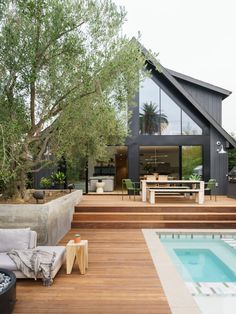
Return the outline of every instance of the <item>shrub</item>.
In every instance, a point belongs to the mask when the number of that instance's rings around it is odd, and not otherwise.
[[[50,188],[52,183],[50,179],[43,177],[42,177],[40,181],[40,185],[41,187],[47,189],[45,188]]]
[[[189,176],[189,180],[193,180],[200,181],[201,180],[201,176],[197,174],[194,173]]]
[[[65,183],[65,179],[66,177],[64,173],[59,171],[57,172],[53,172],[51,176],[51,178],[54,184],[61,184]]]

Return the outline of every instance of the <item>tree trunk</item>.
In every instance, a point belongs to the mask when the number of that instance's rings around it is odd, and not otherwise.
[[[25,192],[26,194],[26,183],[27,177],[25,169],[20,169],[18,175],[17,174],[16,187],[16,193],[15,197],[19,200],[24,200]]]
[[[24,169],[20,169],[17,173],[16,178],[11,180],[10,181],[10,182],[6,184],[6,189],[4,192],[5,197],[10,198],[11,198],[15,201],[23,202],[26,191],[26,181],[27,179],[26,172]]]

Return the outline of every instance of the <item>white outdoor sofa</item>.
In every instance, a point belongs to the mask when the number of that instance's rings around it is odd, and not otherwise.
[[[53,279],[61,267],[65,260],[65,246],[37,246],[37,233],[34,231],[32,231],[28,228],[25,229],[0,229],[0,268],[6,269],[14,272],[17,278],[26,278],[24,274],[16,268],[15,264],[12,260],[7,254],[11,249],[23,250],[28,249],[34,249],[34,248],[49,252],[55,252],[56,256],[54,262],[52,266],[52,271],[51,276]],[[41,278],[41,276],[38,277]]]

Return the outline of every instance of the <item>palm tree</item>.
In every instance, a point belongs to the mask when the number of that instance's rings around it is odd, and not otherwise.
[[[158,106],[151,102],[149,103],[148,104],[147,102],[143,104],[143,109],[142,107],[143,112],[139,114],[140,125],[140,129],[142,134],[160,134],[161,131],[163,127],[165,128],[168,124],[168,120],[166,115],[162,113],[161,112],[159,108],[158,110]]]

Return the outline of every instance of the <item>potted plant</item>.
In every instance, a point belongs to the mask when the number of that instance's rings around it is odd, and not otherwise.
[[[51,178],[54,185],[54,188],[59,189],[64,189],[65,178],[66,178],[65,174],[63,172],[59,171],[58,172],[54,172],[51,174]]]
[[[81,238],[80,234],[75,234],[75,237],[74,242],[76,243],[80,243],[81,239]]]

